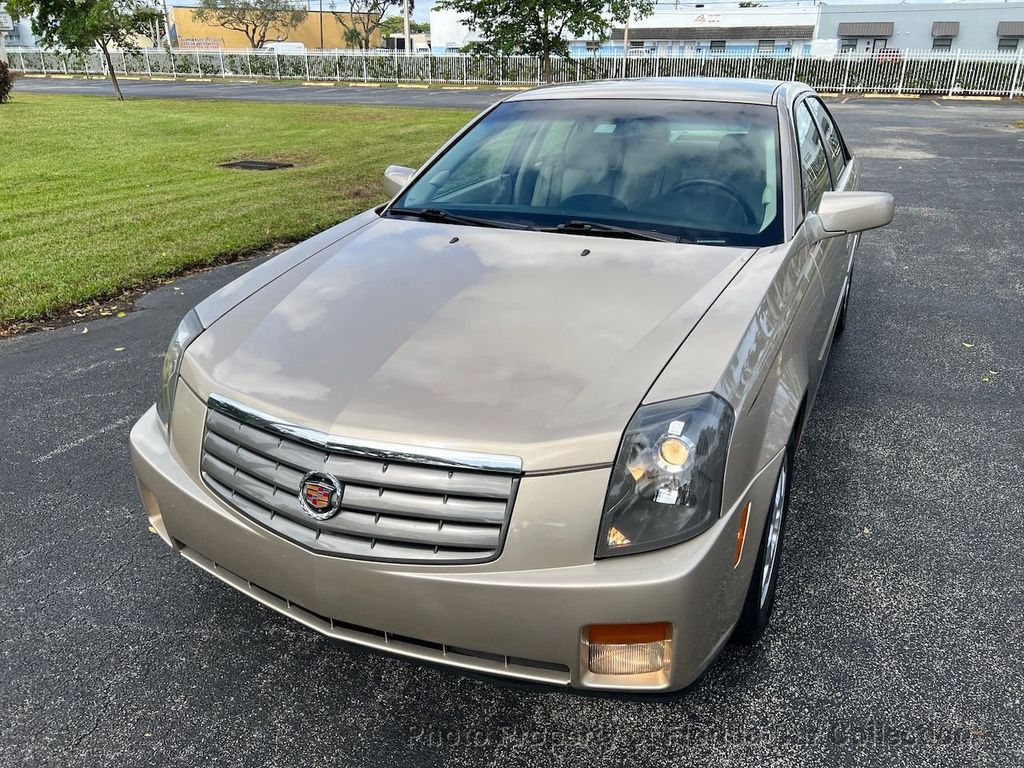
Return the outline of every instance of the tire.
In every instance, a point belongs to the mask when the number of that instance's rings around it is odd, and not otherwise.
[[[741,614],[732,637],[733,642],[742,645],[755,645],[765,633],[772,613],[779,572],[779,564],[786,516],[788,511],[792,470],[792,441],[784,455],[777,479],[747,594]]]

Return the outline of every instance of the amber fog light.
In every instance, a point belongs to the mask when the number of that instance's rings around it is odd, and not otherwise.
[[[639,675],[659,672],[668,667],[670,656],[670,625],[665,622],[644,624],[592,625],[585,628],[584,635],[587,643],[588,668],[591,673],[603,675]]]

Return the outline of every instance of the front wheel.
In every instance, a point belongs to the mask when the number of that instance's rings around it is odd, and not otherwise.
[[[784,526],[789,500],[789,488],[792,465],[791,450],[786,448],[773,494],[750,584],[741,615],[733,634],[733,641],[742,645],[755,645],[764,634],[772,613],[779,570],[779,560]]]

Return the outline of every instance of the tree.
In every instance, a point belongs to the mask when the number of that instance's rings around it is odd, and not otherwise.
[[[484,38],[476,50],[505,55],[522,54],[536,56],[541,59],[545,82],[552,82],[552,57],[569,55],[569,39],[583,39],[593,35],[607,40],[612,24],[623,24],[629,18],[643,18],[653,12],[653,0],[561,0],[443,0],[434,7],[453,10],[467,17],[469,25]]]
[[[364,40],[358,30],[354,29],[345,29],[343,37],[345,45],[350,48],[360,48]]]
[[[382,26],[386,15],[394,7],[402,7],[402,0],[349,0],[349,11],[338,11],[332,1],[331,6],[331,13],[346,31],[345,40],[354,39],[357,33],[360,40],[360,46],[364,49],[370,49],[372,34]],[[409,5],[411,13],[414,3],[410,0]]]
[[[253,49],[262,48],[268,42],[279,42],[287,39],[288,31],[295,28],[304,22],[308,15],[307,6],[298,7],[288,0],[201,0],[198,6],[193,12],[193,17],[198,21],[231,30],[243,32]]]
[[[59,47],[82,52],[96,45],[102,50],[117,98],[124,100],[110,55],[111,46],[133,50],[135,37],[147,34],[153,21],[159,14],[154,8],[146,4],[146,0],[6,0],[7,11],[15,18],[30,17],[34,34],[48,47]]]
[[[10,93],[13,87],[13,78],[11,74],[7,63],[0,59],[0,105],[10,100]]]
[[[404,34],[404,18],[400,15],[394,15],[383,20],[379,26],[382,35],[400,34]],[[430,22],[420,22],[410,19],[410,33],[415,34],[425,34],[430,32]]]

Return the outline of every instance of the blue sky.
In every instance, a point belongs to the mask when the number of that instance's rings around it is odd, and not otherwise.
[[[413,15],[416,20],[424,22],[429,21],[429,11],[433,4],[433,0],[418,0],[415,4]]]

